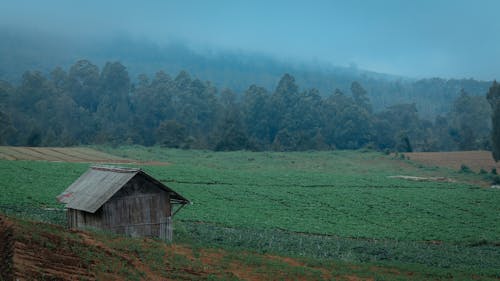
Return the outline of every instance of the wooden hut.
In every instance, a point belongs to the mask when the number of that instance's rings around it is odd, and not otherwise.
[[[67,223],[70,228],[93,228],[109,230],[113,232],[133,236],[139,236],[158,237],[165,240],[172,240],[172,218],[184,205],[190,203],[187,199],[141,170],[137,169],[100,166],[93,166],[57,197],[58,201],[66,204],[67,212]]]

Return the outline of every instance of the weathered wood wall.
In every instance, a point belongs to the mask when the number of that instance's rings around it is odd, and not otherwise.
[[[94,214],[78,210],[72,209],[67,209],[67,216],[68,226],[71,228],[83,228],[87,227],[96,228],[104,228],[102,217],[102,208],[95,212]]]
[[[136,237],[157,237],[167,240],[172,240],[172,232],[171,209],[169,193],[146,180],[143,176],[138,175],[132,179],[109,200],[93,214],[77,210],[69,209],[67,214],[69,227],[76,228],[81,228],[90,227],[110,230],[114,232]]]

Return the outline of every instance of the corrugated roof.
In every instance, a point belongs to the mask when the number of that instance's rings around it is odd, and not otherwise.
[[[145,176],[148,180],[154,183],[159,187],[169,192],[172,201],[182,204],[186,204],[190,202],[185,198],[171,189],[139,169],[99,166],[92,167],[81,176],[62,193],[57,197],[58,201],[65,203],[67,208],[75,209],[93,213],[97,210],[117,192],[129,181],[138,174]]]

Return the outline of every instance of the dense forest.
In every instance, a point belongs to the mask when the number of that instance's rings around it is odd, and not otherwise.
[[[119,61],[126,66],[132,83],[138,83],[137,77],[143,73],[151,77],[160,69],[173,76],[183,70],[203,81],[210,81],[212,85],[220,89],[228,88],[237,93],[245,92],[251,84],[255,84],[268,89],[273,89],[284,73],[292,73],[297,84],[304,88],[316,88],[322,97],[328,97],[336,88],[345,93],[350,93],[351,82],[356,81],[365,89],[375,111],[380,111],[397,104],[406,103],[415,103],[419,116],[433,122],[438,115],[445,115],[451,111],[452,101],[459,96],[462,89],[472,96],[484,96],[492,82],[472,79],[450,79],[434,78],[418,79],[379,73],[362,69],[354,65],[348,67],[336,66],[327,63],[315,62],[301,62],[292,58],[285,59],[257,53],[226,50],[195,49],[182,43],[173,41],[162,44],[155,43],[142,38],[135,38],[125,35],[117,35],[104,38],[85,39],[78,36],[70,37],[41,32],[35,32],[17,28],[0,28],[0,79],[17,84],[26,70],[38,70],[48,77],[56,65],[68,70],[78,59],[86,58],[99,66],[104,66],[107,61]]]
[[[160,145],[169,147],[223,150],[270,150],[283,151],[370,148],[391,151],[432,151],[490,149],[491,110],[485,95],[471,95],[465,90],[458,90],[456,97],[449,106],[449,111],[430,120],[419,115],[417,103],[396,104],[375,110],[366,89],[360,82],[352,81],[348,91],[337,89],[325,94],[314,88],[301,88],[292,74],[282,74],[274,90],[255,84],[240,92],[227,88],[218,89],[213,83],[196,78],[182,70],[173,77],[162,70],[153,75],[141,74],[133,82],[126,67],[118,62],[107,62],[102,69],[88,60],[79,60],[66,70],[58,66],[47,75],[37,71],[27,71],[18,79],[18,83],[0,81],[0,143],[11,145],[42,146],[64,146],[84,144],[123,144]]]

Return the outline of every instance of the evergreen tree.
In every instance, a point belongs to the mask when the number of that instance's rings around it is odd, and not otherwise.
[[[67,84],[69,93],[77,104],[78,105],[92,112],[96,112],[99,102],[99,71],[98,67],[87,60],[79,60],[70,68],[68,76],[68,82]]]
[[[181,124],[174,120],[167,120],[162,122],[161,122],[156,132],[157,136],[156,135],[157,142],[161,145],[166,147],[179,148],[189,148],[186,143],[187,137],[186,128]]]
[[[0,80],[0,144],[8,144],[10,138],[15,132],[11,119],[9,112],[9,101],[13,92],[14,92],[14,87],[7,82]]]
[[[280,130],[288,129],[292,125],[295,120],[293,120],[292,115],[297,105],[299,98],[299,93],[297,84],[295,82],[295,78],[287,73],[280,80],[276,89],[270,98],[270,103],[268,104],[270,127],[270,138],[274,141],[276,136]]]
[[[422,151],[489,148],[485,136],[489,133],[488,110],[486,99],[462,92],[452,105],[451,113],[436,119],[434,123],[419,118],[416,104],[397,104],[375,113],[368,97],[368,93],[359,82],[343,82],[343,88],[351,87],[352,95],[345,95],[339,88],[331,96],[323,97],[317,89],[300,90],[293,76],[289,74],[283,75],[272,95],[263,87],[252,85],[240,96],[228,89],[219,92],[210,82],[193,78],[183,70],[173,79],[161,70],[151,79],[143,73],[132,86],[126,67],[117,62],[106,63],[101,73],[96,65],[85,59],[75,63],[67,73],[61,68],[54,69],[47,78],[41,72],[27,71],[20,80],[19,86],[0,81],[0,143],[19,145],[72,145],[98,143],[133,143],[147,145],[157,144],[170,147],[225,150],[246,149],[304,150],[311,149],[356,149],[373,143],[380,149],[407,151]],[[487,100],[493,110],[493,127],[492,140],[498,145],[493,149],[495,160],[499,158],[500,128],[500,102],[499,85],[495,82],[490,89]],[[457,83],[431,79],[419,81],[413,96],[418,96],[431,85],[439,85],[439,91],[449,92]],[[407,84],[395,82],[389,92],[406,91]],[[400,96],[394,95],[393,99],[398,100]],[[367,84],[372,94],[372,85]]]
[[[454,102],[450,114],[450,128],[456,143],[457,143],[460,150],[470,150],[485,149],[485,145],[489,137],[490,129],[490,120],[491,112],[488,107],[487,100],[482,96],[472,96],[470,95],[462,89],[459,97]]]
[[[415,104],[398,104],[390,107],[376,115],[375,130],[377,133],[377,144],[380,149],[394,149],[405,152],[410,149],[413,150],[419,145],[416,145],[424,142],[424,135],[422,131],[421,121],[418,117],[418,112]]]
[[[495,80],[487,93],[487,99],[491,106],[492,110],[492,131],[491,135],[492,147],[492,154],[495,161],[500,161],[500,86]]]
[[[351,92],[353,96],[355,102],[359,107],[363,108],[368,112],[372,113],[372,108],[368,97],[367,92],[358,82],[353,82],[351,85]]]
[[[104,67],[99,78],[99,102],[96,115],[100,124],[102,139],[116,144],[123,143],[132,135],[129,131],[130,121],[130,94],[131,86],[129,76],[125,66],[118,62],[108,62]]]
[[[240,106],[236,99],[238,98],[235,93],[228,89],[224,89],[220,95],[218,105],[217,123],[214,129],[215,150],[220,151],[226,151],[246,149],[248,146],[248,138],[245,131],[243,121],[241,116],[241,112]]]
[[[247,134],[255,149],[263,149],[267,147],[272,140],[270,136],[269,119],[269,112],[270,106],[268,105],[269,101],[269,94],[266,89],[252,84],[245,92],[243,97],[242,106],[244,125],[247,131]]]

